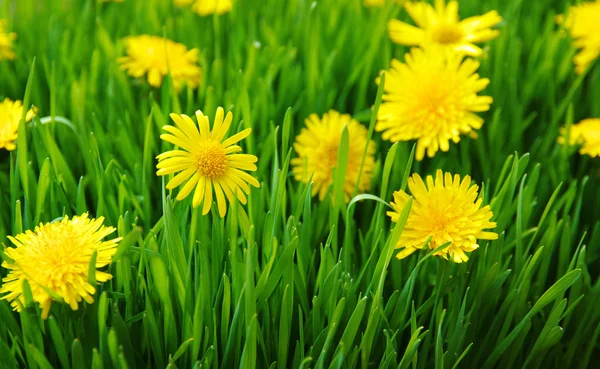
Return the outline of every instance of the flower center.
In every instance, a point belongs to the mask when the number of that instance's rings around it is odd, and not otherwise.
[[[204,176],[213,179],[221,177],[225,174],[227,167],[227,157],[224,149],[221,144],[215,141],[209,141],[202,144],[196,156],[196,169]]]
[[[331,144],[332,143],[325,145],[325,151],[324,149],[325,157],[321,158],[327,163],[327,167],[330,168],[337,166],[339,145]]]
[[[456,25],[446,24],[439,24],[433,28],[432,33],[432,38],[435,42],[443,44],[452,44],[458,42],[464,38],[464,33],[462,29]]]
[[[424,88],[415,100],[416,106],[414,119],[430,127],[439,125],[443,121],[447,122],[456,120],[459,113],[454,88],[455,84],[450,81],[441,79],[434,79],[431,84],[426,84]]]

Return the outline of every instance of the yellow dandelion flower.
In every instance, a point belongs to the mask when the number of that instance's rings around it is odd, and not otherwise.
[[[127,56],[120,57],[118,61],[122,69],[126,71],[132,76],[136,78],[140,78],[147,74],[148,83],[154,87],[160,87],[164,76],[170,74],[175,88],[179,90],[183,84],[193,88],[198,87],[201,79],[201,70],[198,64],[198,50],[194,49],[188,50],[185,45],[161,37],[145,35],[138,36],[126,37],[124,40],[127,50]]]
[[[404,7],[417,26],[413,26],[395,19],[390,20],[388,24],[388,30],[391,40],[398,44],[410,46],[425,46],[433,44],[442,45],[456,51],[472,56],[480,56],[483,50],[474,44],[494,39],[498,36],[499,31],[490,29],[502,21],[502,17],[495,11],[490,11],[483,15],[470,17],[460,21],[458,14],[458,1],[451,1],[447,4],[442,0],[435,0],[435,8],[423,1],[415,2],[405,2]]]
[[[486,96],[476,95],[489,84],[488,78],[480,78],[476,72],[479,66],[479,62],[442,48],[432,48],[423,49],[414,48],[405,57],[406,62],[402,63],[392,59],[390,71],[386,72],[383,101],[378,113],[375,129],[383,132],[382,139],[394,142],[417,139],[416,160],[422,160],[426,150],[429,157],[433,157],[439,149],[445,152],[449,150],[449,140],[459,143],[461,134],[474,134],[473,129],[480,129],[484,120],[474,113],[488,111],[493,98]]]
[[[196,0],[192,6],[192,10],[201,16],[206,16],[214,14],[221,15],[230,12],[232,8],[232,0]]]
[[[294,148],[299,156],[291,160],[295,179],[307,183],[312,179],[313,185],[312,192],[313,196],[318,194],[320,201],[324,199],[332,182],[332,169],[337,165],[339,148],[344,125],[347,126],[349,142],[348,162],[344,186],[345,200],[349,201],[356,188],[362,159],[367,142],[367,129],[349,115],[331,110],[320,118],[315,114],[310,115],[305,121],[306,126],[296,138]],[[376,144],[370,140],[368,147],[358,188],[359,192],[365,192],[369,190],[375,165],[374,153]]]
[[[5,98],[3,102],[0,103],[0,149],[4,148],[9,151],[14,150],[16,147],[15,141],[17,140],[18,128],[23,112],[23,107],[21,101],[12,101],[11,99]],[[36,113],[36,109],[34,108],[28,111],[26,115],[26,122],[30,121]]]
[[[396,246],[397,249],[403,249],[396,255],[400,259],[405,258],[424,246],[425,242],[431,237],[428,247],[433,250],[451,241],[449,246],[434,254],[458,263],[469,260],[465,252],[470,252],[478,248],[477,239],[494,240],[499,236],[495,233],[482,230],[496,227],[496,222],[489,222],[493,215],[488,205],[482,207],[482,199],[478,198],[478,185],[471,185],[471,176],[465,176],[462,182],[459,175],[444,174],[438,169],[434,182],[433,176],[427,176],[425,184],[419,175],[414,173],[408,181],[408,187],[414,199],[405,227]],[[394,200],[391,204],[393,211],[386,212],[393,222],[397,222],[400,214],[409,198],[408,194],[401,190],[394,193]]]
[[[83,300],[93,304],[96,287],[88,283],[89,264],[95,251],[96,253],[96,269],[110,264],[120,238],[104,241],[102,240],[116,230],[103,225],[104,218],[90,219],[87,213],[71,219],[65,216],[62,220],[37,226],[33,232],[29,230],[14,237],[8,236],[15,247],[7,247],[3,250],[8,257],[1,265],[10,271],[3,281],[0,294],[7,294],[1,298],[10,301],[14,309],[20,311],[25,301],[23,293],[23,282],[27,281],[31,290],[34,302],[39,303],[44,320],[48,317],[52,299],[48,290],[61,297],[73,310],[77,310],[79,302]],[[112,278],[111,274],[95,270],[95,279],[99,282],[104,282]]]
[[[13,50],[13,42],[17,37],[15,33],[10,32],[6,32],[6,20],[0,19],[0,60],[6,59],[9,60],[14,60],[16,55]]]
[[[574,40],[574,47],[582,50],[575,56],[574,61],[576,68],[576,72],[580,74],[583,73],[590,63],[600,55],[600,0],[593,2],[587,2],[574,6],[570,6],[566,17],[561,15],[557,17],[558,22],[564,25]]]
[[[600,118],[591,118],[589,119],[585,119],[578,123],[570,126],[569,139],[569,144],[574,145],[578,144],[583,145],[578,152],[582,155],[588,155],[592,157],[600,157]],[[564,144],[566,140],[567,133],[565,128],[561,128],[561,135],[558,140],[559,143]]]
[[[232,115],[229,111],[225,117],[223,108],[218,107],[212,130],[209,125],[209,119],[200,111],[195,112],[199,127],[186,115],[170,114],[177,127],[167,125],[162,128],[169,133],[160,135],[162,140],[169,142],[181,148],[165,152],[157,156],[157,175],[161,176],[180,172],[167,183],[166,188],[172,190],[187,181],[178,194],[176,200],[183,200],[195,189],[192,201],[192,206],[196,207],[203,203],[203,216],[209,212],[213,201],[213,188],[216,199],[220,216],[224,217],[227,209],[225,198],[232,204],[235,196],[244,205],[247,201],[245,194],[250,194],[249,184],[255,187],[260,187],[259,181],[244,171],[257,171],[257,157],[250,154],[240,154],[242,148],[235,144],[248,136],[252,132],[250,127],[224,140],[232,122]]]

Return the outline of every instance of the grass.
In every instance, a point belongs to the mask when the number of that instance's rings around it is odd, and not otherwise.
[[[0,368],[233,368],[572,368],[590,368],[599,360],[600,286],[598,275],[600,258],[599,162],[555,143],[561,126],[600,114],[600,68],[593,66],[585,76],[573,74],[571,42],[553,21],[570,1],[463,0],[460,11],[464,17],[495,9],[504,17],[499,38],[490,42],[479,73],[492,81],[485,92],[495,100],[477,140],[466,139],[432,159],[414,162],[412,142],[386,143],[376,134],[378,164],[371,194],[358,196],[347,205],[338,197],[333,205],[310,198],[311,187],[295,182],[289,171],[293,140],[308,115],[334,109],[351,114],[373,130],[372,108],[378,109],[376,77],[393,57],[401,58],[407,49],[392,44],[386,34],[386,20],[407,15],[392,3],[381,9],[365,9],[360,1],[238,0],[230,15],[201,18],[164,0],[112,2],[19,0],[0,3],[0,14],[17,34],[15,62],[0,61],[0,95],[38,106],[40,113],[31,123],[20,125],[17,151],[0,153],[0,240],[56,218],[86,212],[105,217],[123,239],[110,270],[115,278],[100,286],[93,303],[73,312],[67,305],[54,304],[48,321],[40,320],[39,307],[30,303],[20,315],[0,300]],[[155,172],[155,155],[171,147],[158,139],[170,112],[192,113],[199,108],[212,117],[218,105],[234,112],[234,129],[254,128],[244,147],[259,157],[257,175],[262,188],[252,190],[247,207],[232,206],[225,219],[219,219],[216,204],[206,217],[188,201],[176,202]],[[423,251],[401,261],[394,257],[393,246],[402,231],[403,221],[391,225],[384,211],[393,191],[405,187],[409,173],[431,174],[438,169],[471,176],[484,187],[485,203],[491,204],[500,237],[472,253],[468,263],[454,265]],[[165,36],[200,50],[204,77],[200,88],[175,94],[167,82],[158,90],[125,75],[115,61],[123,52],[122,37],[143,33]]]

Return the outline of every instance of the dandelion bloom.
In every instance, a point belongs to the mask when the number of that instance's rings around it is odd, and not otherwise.
[[[13,42],[16,38],[16,33],[6,32],[6,20],[0,19],[0,60],[6,59],[10,60],[14,60],[16,55],[13,50]]]
[[[161,176],[180,172],[168,182],[166,188],[171,190],[187,181],[177,195],[176,200],[183,200],[195,189],[192,201],[192,206],[196,207],[203,203],[203,216],[209,212],[213,201],[213,188],[216,199],[220,216],[224,217],[227,211],[225,196],[230,203],[234,203],[234,195],[244,205],[247,201],[245,194],[250,194],[249,184],[255,187],[260,187],[259,181],[244,171],[257,171],[257,157],[250,154],[240,154],[242,148],[235,144],[248,136],[252,132],[250,127],[224,140],[232,122],[232,115],[229,111],[225,117],[223,108],[218,107],[212,130],[209,125],[209,119],[200,111],[195,112],[199,127],[186,115],[170,114],[177,127],[167,125],[162,128],[169,133],[160,135],[161,139],[182,148],[165,152],[157,156],[157,175]]]
[[[402,250],[396,255],[400,259],[405,258],[424,246],[427,240],[431,237],[428,247],[433,250],[449,242],[449,246],[434,254],[458,263],[469,260],[465,252],[470,252],[478,248],[477,239],[494,240],[499,236],[495,233],[482,230],[496,227],[496,222],[489,222],[493,215],[488,205],[482,207],[482,199],[478,197],[478,185],[471,185],[471,178],[467,176],[461,181],[459,175],[444,174],[438,169],[435,180],[431,176],[427,176],[425,184],[419,175],[414,173],[408,181],[408,187],[414,199],[406,224],[398,242],[395,247]],[[394,193],[394,200],[391,204],[393,211],[386,212],[393,222],[397,222],[400,215],[410,196],[402,190]]]
[[[433,157],[439,149],[445,152],[449,150],[449,140],[459,143],[461,134],[474,134],[473,130],[481,128],[484,120],[474,113],[488,111],[493,98],[486,96],[476,95],[489,84],[488,78],[480,78],[476,71],[479,66],[479,62],[442,48],[432,48],[423,49],[414,48],[405,56],[406,64],[392,59],[390,71],[386,72],[383,101],[378,113],[375,129],[383,132],[382,139],[394,142],[417,139],[416,160],[422,160],[426,150],[429,157]]]
[[[96,287],[89,283],[88,274],[92,256],[96,251],[95,272],[95,281],[104,282],[112,278],[111,274],[96,270],[110,264],[120,238],[104,241],[104,238],[114,232],[115,228],[103,226],[103,217],[96,219],[89,219],[87,213],[70,219],[66,216],[62,220],[37,226],[33,232],[29,230],[14,237],[9,236],[10,241],[16,246],[4,248],[4,253],[8,256],[1,266],[9,270],[8,275],[4,278],[0,293],[5,294],[2,298],[10,301],[14,309],[20,311],[25,302],[22,282],[27,281],[32,293],[33,300],[41,305],[43,320],[48,317],[52,299],[48,290],[59,296],[74,310],[78,310],[78,303],[83,300],[93,304]]]
[[[295,179],[307,183],[312,179],[313,185],[312,192],[313,196],[318,194],[320,201],[324,199],[332,182],[332,168],[337,166],[338,154],[343,128],[347,126],[349,141],[348,161],[344,186],[345,198],[348,202],[356,188],[357,182],[359,192],[364,192],[369,190],[375,165],[374,153],[376,144],[370,140],[361,175],[360,168],[367,141],[367,129],[349,115],[331,110],[320,118],[315,114],[310,115],[305,121],[306,126],[296,138],[294,148],[299,156],[291,160]]]
[[[585,119],[578,123],[570,126],[570,131],[568,132],[570,145],[574,145],[578,144],[583,145],[578,152],[583,155],[588,155],[592,157],[596,157],[600,156],[600,118],[591,118],[589,119]],[[567,132],[565,128],[561,128],[561,135],[557,141],[562,144],[566,141]]]
[[[185,45],[161,37],[145,35],[126,37],[124,40],[127,50],[127,56],[118,58],[118,61],[122,69],[126,71],[132,76],[136,78],[140,78],[147,74],[147,79],[149,84],[154,87],[160,87],[162,83],[163,77],[169,74],[172,79],[174,87],[179,90],[183,84],[193,88],[198,87],[201,79],[201,70],[198,64],[198,50],[194,49],[188,50]]]
[[[192,6],[192,10],[201,16],[206,16],[214,14],[221,15],[230,12],[232,8],[232,0],[196,0]]]
[[[9,151],[16,149],[15,141],[17,140],[18,128],[23,112],[23,107],[21,101],[12,101],[11,99],[5,98],[3,102],[0,103],[0,149],[4,148]],[[35,108],[28,110],[26,117],[26,121],[30,121],[35,114]]]
[[[480,56],[483,50],[474,44],[494,39],[498,36],[499,31],[490,29],[502,21],[502,17],[495,11],[490,11],[483,15],[470,17],[460,21],[458,14],[458,1],[450,1],[447,5],[444,0],[435,0],[435,7],[423,1],[405,3],[404,7],[417,26],[413,26],[395,19],[390,20],[388,24],[388,30],[391,40],[398,44],[410,46],[425,46],[433,44],[442,45],[456,51],[472,56]]]
[[[576,68],[576,72],[580,74],[583,73],[590,63],[600,55],[600,0],[596,0],[598,1],[581,3],[579,5],[571,6],[568,11],[567,16],[558,16],[557,20],[570,32],[571,36],[574,40],[574,46],[582,50],[575,56],[574,61]]]

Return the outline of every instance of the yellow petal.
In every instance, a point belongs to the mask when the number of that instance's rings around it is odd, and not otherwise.
[[[176,198],[176,200],[180,201],[184,199],[189,195],[196,185],[201,178],[200,174],[196,172],[183,187],[180,191]]]
[[[212,186],[212,182],[210,178],[206,178],[205,181],[206,181],[205,188],[205,194],[202,214],[205,215],[210,211],[212,204],[212,193],[213,191]]]

